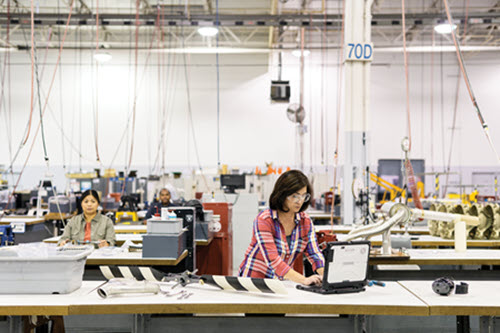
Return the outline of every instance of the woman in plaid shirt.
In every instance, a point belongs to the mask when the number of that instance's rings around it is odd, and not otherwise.
[[[245,258],[239,267],[239,275],[244,277],[271,278],[287,279],[304,285],[321,284],[324,266],[324,258],[319,248],[312,222],[308,215],[303,211],[307,209],[312,193],[312,189],[307,177],[299,170],[291,170],[282,174],[278,179],[269,200],[270,209],[260,212],[253,224],[253,233],[251,242],[245,254]],[[318,274],[306,277],[292,268],[294,260],[303,252],[312,265],[313,270]]]

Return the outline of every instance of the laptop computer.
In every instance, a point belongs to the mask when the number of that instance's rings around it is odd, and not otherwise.
[[[352,293],[364,291],[367,283],[368,265],[370,250],[370,241],[351,241],[349,242],[332,242],[328,243],[326,248],[323,252],[325,259],[325,265],[322,285],[314,285],[310,286],[302,285],[297,285],[297,289],[324,294]]]

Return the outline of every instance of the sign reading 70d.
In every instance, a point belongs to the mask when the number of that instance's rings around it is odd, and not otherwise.
[[[346,54],[344,58],[348,61],[371,61],[373,57],[373,43],[348,43],[345,49]]]

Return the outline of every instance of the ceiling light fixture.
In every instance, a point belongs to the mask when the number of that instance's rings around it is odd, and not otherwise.
[[[110,53],[103,51],[97,51],[93,56],[96,61],[100,63],[104,63],[109,61],[112,59],[112,55]]]
[[[302,53],[302,50],[298,49],[292,51],[292,55],[296,57],[301,57]],[[303,50],[303,56],[305,57],[309,56],[310,52],[309,50]]]
[[[434,29],[437,33],[444,34],[449,34],[457,28],[457,25],[455,24],[443,23],[438,23],[434,28]]]
[[[205,37],[213,37],[218,34],[218,29],[215,27],[211,27],[207,26],[205,27],[201,27],[197,30],[199,34]]]

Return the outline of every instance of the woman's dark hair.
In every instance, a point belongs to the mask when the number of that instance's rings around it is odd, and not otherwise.
[[[308,192],[312,198],[313,194],[313,191],[308,179],[301,171],[297,170],[291,170],[282,174],[275,183],[274,188],[270,196],[269,201],[269,205],[271,209],[276,210],[287,212],[289,210],[285,210],[284,204],[288,196],[293,194],[297,192],[304,187],[308,188],[307,189],[307,194]],[[307,209],[309,205],[310,199],[302,204],[300,211],[301,212]]]
[[[89,189],[91,190],[86,190],[86,191],[82,193],[80,201],[83,202],[83,201],[87,196],[91,196],[95,198],[100,205],[100,200],[97,191],[93,190]]]

